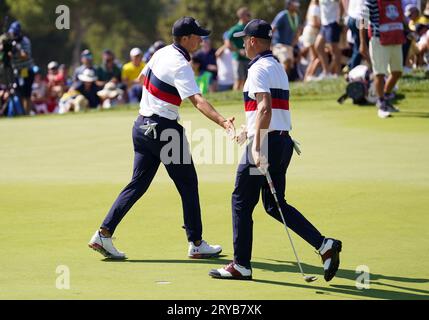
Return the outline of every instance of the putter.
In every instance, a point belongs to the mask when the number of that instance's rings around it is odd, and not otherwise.
[[[293,250],[299,267],[301,273],[303,277],[306,282],[313,282],[317,280],[317,276],[308,276],[304,274],[301,264],[294,246],[291,235],[290,234],[284,217],[278,200],[276,190],[275,190],[273,182],[269,173],[268,170],[267,170],[265,175],[272,194],[274,197],[278,209],[284,225],[291,244]]]

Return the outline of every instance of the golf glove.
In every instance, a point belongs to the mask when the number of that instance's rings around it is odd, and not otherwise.
[[[298,155],[301,155],[301,151],[300,146],[301,144],[297,141],[293,139],[292,140],[294,144],[293,147],[295,151]]]
[[[241,132],[236,136],[236,140],[239,145],[242,146],[247,140],[247,132],[246,127],[247,126],[243,125],[241,127]]]

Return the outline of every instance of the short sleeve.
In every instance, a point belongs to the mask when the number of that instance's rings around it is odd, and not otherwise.
[[[248,83],[248,90],[249,90],[248,94],[250,98],[256,100],[256,98],[255,94],[258,93],[269,93],[271,92],[269,82],[270,84],[268,72],[262,68],[260,67],[254,67],[249,70]]]
[[[283,12],[285,11],[283,11],[278,14],[277,15],[274,19],[272,23],[272,27],[274,28],[278,28],[281,27],[282,23],[282,19],[285,13]]]
[[[194,72],[189,64],[185,64],[179,68],[179,69],[176,73],[174,80],[174,85],[178,91],[181,98],[183,101],[187,98],[196,94],[202,94],[196,82]]]
[[[320,17],[321,12],[320,11],[320,7],[316,5],[310,5],[309,11],[309,15],[312,16],[316,16]]]
[[[146,77],[148,72],[149,66],[149,64],[146,64],[140,73],[139,78],[142,74],[143,75]]]
[[[227,31],[227,36],[228,40],[232,41],[234,39],[233,35],[235,31],[233,26],[232,28]]]
[[[127,65],[124,65],[121,72],[121,77],[123,80],[128,79]]]

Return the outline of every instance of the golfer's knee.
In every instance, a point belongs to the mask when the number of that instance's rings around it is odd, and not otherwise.
[[[279,216],[278,210],[276,205],[273,203],[265,201],[263,204],[265,210],[267,214],[275,218],[278,216]]]

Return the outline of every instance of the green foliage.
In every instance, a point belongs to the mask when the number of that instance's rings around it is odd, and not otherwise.
[[[123,262],[107,262],[85,245],[120,191],[128,181],[132,172],[133,147],[130,135],[137,109],[0,120],[0,145],[1,261],[0,284],[0,299],[179,299],[219,299],[235,301],[239,299],[428,299],[429,240],[427,236],[429,197],[429,154],[427,146],[429,127],[428,92],[420,98],[407,98],[399,105],[401,112],[390,119],[378,120],[375,107],[354,107],[349,100],[343,107],[321,94],[295,99],[292,107],[293,137],[300,141],[303,153],[294,157],[288,170],[286,200],[296,207],[325,235],[342,239],[344,247],[339,274],[330,284],[322,280],[323,266],[312,248],[296,234],[292,235],[306,274],[317,274],[320,280],[309,286],[302,281],[282,224],[268,216],[260,202],[253,215],[254,235],[252,265],[256,281],[227,282],[210,279],[207,274],[210,269],[221,267],[233,259],[231,216],[231,194],[240,153],[236,153],[234,164],[210,165],[197,164],[205,240],[224,246],[224,256],[218,259],[195,261],[186,257],[187,242],[183,229],[182,207],[179,194],[163,166],[159,170],[148,192],[136,203],[117,230],[115,245],[129,255],[130,260]],[[187,133],[193,152],[201,143],[201,129],[209,129],[213,138],[217,127],[194,108],[180,110],[182,121],[191,121],[192,129]],[[235,104],[220,103],[215,105],[225,117],[235,116],[237,127],[245,121],[242,103],[237,100]],[[70,266],[71,278],[70,290],[55,289],[56,269],[58,265]],[[356,290],[356,268],[359,264],[370,267],[371,289]],[[171,283],[160,285],[159,280]]]
[[[98,58],[104,48],[110,48],[122,59],[128,59],[128,53],[131,46],[147,47],[157,39],[157,33],[154,27],[163,8],[157,0],[145,0],[143,5],[141,1],[131,0],[94,0],[90,1],[78,0],[65,0],[60,2],[56,0],[6,0],[6,3],[15,17],[22,22],[23,27],[33,41],[35,61],[46,63],[46,59],[66,59],[60,62],[68,63],[72,62],[76,63],[79,58],[79,52],[84,48],[90,48],[94,53]],[[55,9],[59,4],[69,6],[71,15],[71,30],[57,30],[55,26],[56,18]],[[34,44],[36,39],[38,44]]]
[[[213,31],[212,36],[215,45],[219,45],[222,39],[222,34],[236,23],[236,10],[242,6],[247,6],[251,9],[253,16],[271,21],[274,17],[284,6],[284,1],[278,0],[213,0],[209,1],[191,0],[147,0],[143,1],[135,0],[93,0],[89,1],[81,0],[0,0],[0,12],[2,16],[9,11],[17,19],[21,21],[25,32],[29,35],[33,43],[34,58],[41,67],[51,60],[57,60],[65,64],[78,63],[80,50],[88,48],[94,52],[95,58],[99,61],[102,50],[106,48],[112,49],[121,60],[127,61],[130,47],[138,46],[145,49],[157,39],[162,39],[168,42],[171,41],[171,28],[173,23],[182,16],[194,16],[205,26]],[[65,5],[69,7],[71,12],[71,30],[59,30],[55,28],[56,15],[55,10],[58,5]],[[304,0],[303,12],[309,0]]]
[[[246,6],[251,10],[253,18],[260,18],[271,22],[277,13],[284,8],[284,1],[272,0],[247,1],[243,0],[214,0],[210,1],[190,0],[186,0],[178,3],[174,11],[165,19],[159,22],[159,27],[160,33],[164,39],[169,39],[171,34],[171,27],[175,20],[183,16],[192,16],[198,19],[202,25],[212,30],[212,38],[216,46],[219,45],[222,38],[222,34],[237,22],[236,12],[241,6]]]

